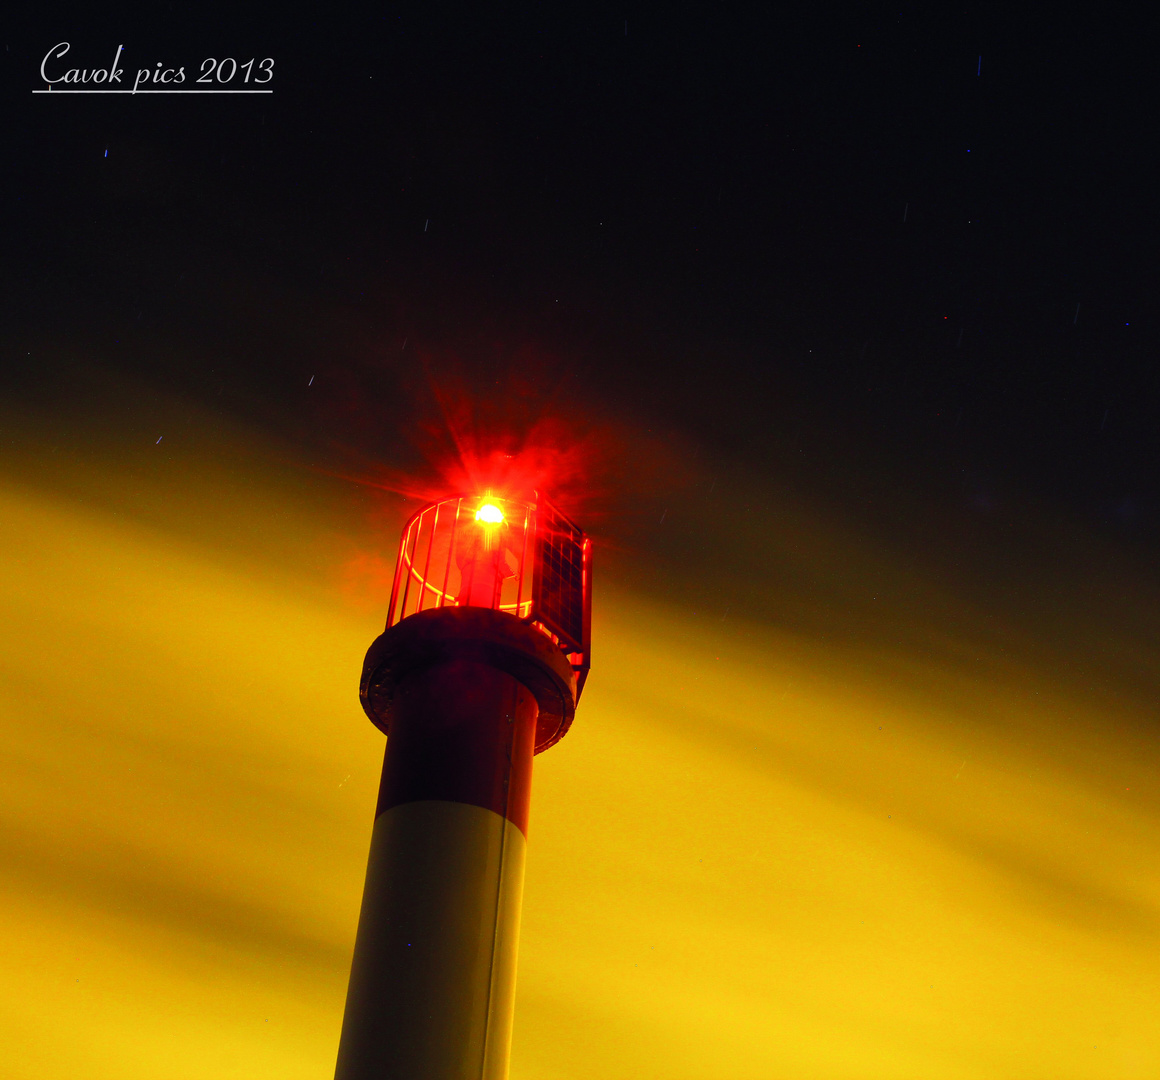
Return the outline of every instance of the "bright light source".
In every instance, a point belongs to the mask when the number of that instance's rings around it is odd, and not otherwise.
[[[485,503],[476,512],[475,519],[480,522],[487,524],[499,524],[504,522],[504,516],[499,507],[491,503]]]

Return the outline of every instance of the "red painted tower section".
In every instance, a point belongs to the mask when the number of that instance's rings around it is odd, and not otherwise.
[[[529,502],[483,496],[444,500],[419,510],[403,531],[387,628],[367,653],[359,693],[366,712],[388,738],[335,1080],[502,1080],[507,1074],[533,755],[561,739],[570,724],[589,667],[591,544],[580,530],[539,497]]]

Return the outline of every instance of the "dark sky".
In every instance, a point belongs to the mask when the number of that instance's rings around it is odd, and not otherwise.
[[[1005,499],[1045,499],[1132,543],[1155,544],[1160,520],[1156,288],[1155,62],[1144,26],[1100,8],[940,13],[923,6],[552,6],[424,4],[269,16],[186,14],[162,4],[140,19],[29,17],[6,28],[0,283],[6,394],[69,398],[69,364],[81,361],[128,373],[275,430],[317,454],[406,465],[429,371],[454,371],[481,399],[518,392],[540,409],[604,416],[669,433],[786,485],[852,505],[881,504],[899,490],[985,515]],[[205,57],[274,58],[272,96],[76,96],[64,101],[37,94],[41,57],[66,40],[72,66],[106,67],[120,43],[128,81],[140,65],[185,66],[189,88]]]

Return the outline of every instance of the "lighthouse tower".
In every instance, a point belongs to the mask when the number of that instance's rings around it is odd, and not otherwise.
[[[582,531],[537,494],[531,501],[483,496],[454,497],[423,507],[403,530],[385,632],[369,647],[362,673],[359,698],[372,722],[388,736],[336,1069],[336,1080],[503,1080],[507,1077],[533,756],[557,742],[569,729],[590,663],[591,542]]]

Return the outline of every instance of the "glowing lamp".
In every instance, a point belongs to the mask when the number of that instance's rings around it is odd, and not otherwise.
[[[428,504],[408,519],[401,537],[385,632],[370,646],[363,667],[359,698],[369,718],[388,738],[336,1070],[336,1080],[502,1080],[506,1079],[533,755],[556,743],[568,730],[590,666],[591,542],[580,529],[538,494],[530,501],[466,495]]]
[[[486,608],[509,614],[550,639],[564,655],[574,677],[574,696],[578,701],[590,664],[591,542],[579,528],[538,494],[534,501],[472,496],[454,497],[424,506],[403,526],[387,620],[388,629],[417,614],[451,608]],[[387,732],[389,721],[365,694],[374,692],[374,685],[364,687],[363,705],[373,722]],[[567,725],[554,736],[552,743],[564,734]],[[537,752],[551,744],[537,742]]]

